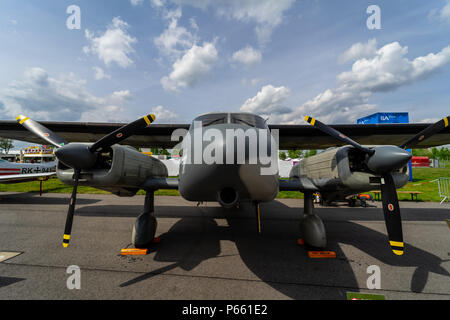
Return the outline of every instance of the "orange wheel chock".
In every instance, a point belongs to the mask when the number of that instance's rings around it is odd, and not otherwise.
[[[121,249],[121,255],[146,255],[148,251],[148,249],[130,248],[123,248],[125,249]]]
[[[308,256],[311,258],[336,258],[336,253],[333,251],[308,251]]]

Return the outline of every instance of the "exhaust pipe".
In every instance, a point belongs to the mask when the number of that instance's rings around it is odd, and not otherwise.
[[[221,206],[227,208],[231,208],[236,206],[239,200],[239,196],[236,190],[232,188],[227,187],[218,192],[217,197],[217,199]]]

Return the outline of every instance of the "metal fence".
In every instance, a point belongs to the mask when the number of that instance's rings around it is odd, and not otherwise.
[[[450,178],[444,178],[440,177],[438,181],[439,191],[439,196],[444,199],[441,202],[441,204],[448,199],[449,199],[450,195]]]

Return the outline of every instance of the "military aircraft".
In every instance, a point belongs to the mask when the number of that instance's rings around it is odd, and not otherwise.
[[[258,233],[262,233],[259,203],[273,201],[280,190],[296,190],[304,193],[305,197],[303,214],[300,220],[300,233],[305,242],[313,247],[326,248],[326,232],[322,221],[314,212],[312,194],[318,191],[325,194],[336,192],[349,194],[381,188],[383,208],[389,243],[394,254],[403,255],[404,248],[400,211],[396,192],[396,188],[403,186],[407,179],[404,168],[412,155],[405,148],[438,146],[450,143],[449,116],[432,125],[419,124],[351,125],[329,126],[311,117],[304,118],[311,126],[268,125],[262,117],[249,113],[208,113],[196,117],[191,125],[150,125],[156,118],[150,114],[128,124],[63,123],[59,122],[38,123],[22,115],[16,119],[23,127],[8,121],[0,121],[0,136],[12,139],[52,143],[57,149],[55,153],[58,160],[57,175],[62,182],[73,185],[62,245],[67,248],[70,240],[78,185],[86,185],[109,191],[119,196],[134,196],[139,189],[144,189],[146,193],[143,213],[137,218],[132,231],[132,243],[137,247],[146,247],[154,239],[157,223],[154,213],[154,191],[160,189],[178,189],[182,197],[191,201],[217,201],[224,207],[237,206],[240,202],[249,201],[254,204]],[[302,161],[293,167],[288,180],[280,180],[277,171],[278,149],[321,149],[343,145]],[[172,148],[177,145],[181,146],[180,178],[168,178],[167,169],[161,161],[143,154],[133,147],[150,146]],[[29,138],[24,128],[32,132],[37,138]],[[128,145],[120,145],[125,139]]]
[[[20,163],[14,163],[0,159],[0,183],[4,184],[24,182],[30,181],[37,180],[41,178],[47,178],[51,176],[56,174],[56,161],[54,161],[42,164]]]

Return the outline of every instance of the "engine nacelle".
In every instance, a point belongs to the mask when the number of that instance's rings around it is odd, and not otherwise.
[[[335,199],[340,198],[357,193],[380,189],[381,176],[371,171],[366,164],[366,154],[351,146],[346,146],[338,148],[330,149],[312,157],[308,158],[302,160],[291,169],[290,176],[291,179],[297,179],[301,177],[305,177],[321,190],[322,195],[328,199]],[[396,188],[402,188],[408,181],[409,173],[407,165],[391,173],[392,174]]]
[[[115,145],[107,152],[100,154],[94,167],[88,170],[82,170],[80,176],[79,185],[89,186],[108,191],[119,196],[133,196],[140,188],[149,177],[164,178],[168,176],[168,172],[166,166],[160,161],[153,157],[145,155],[132,147],[119,145]],[[74,170],[66,166],[62,163],[58,161],[57,170],[57,177],[65,184],[73,185],[73,178]]]

